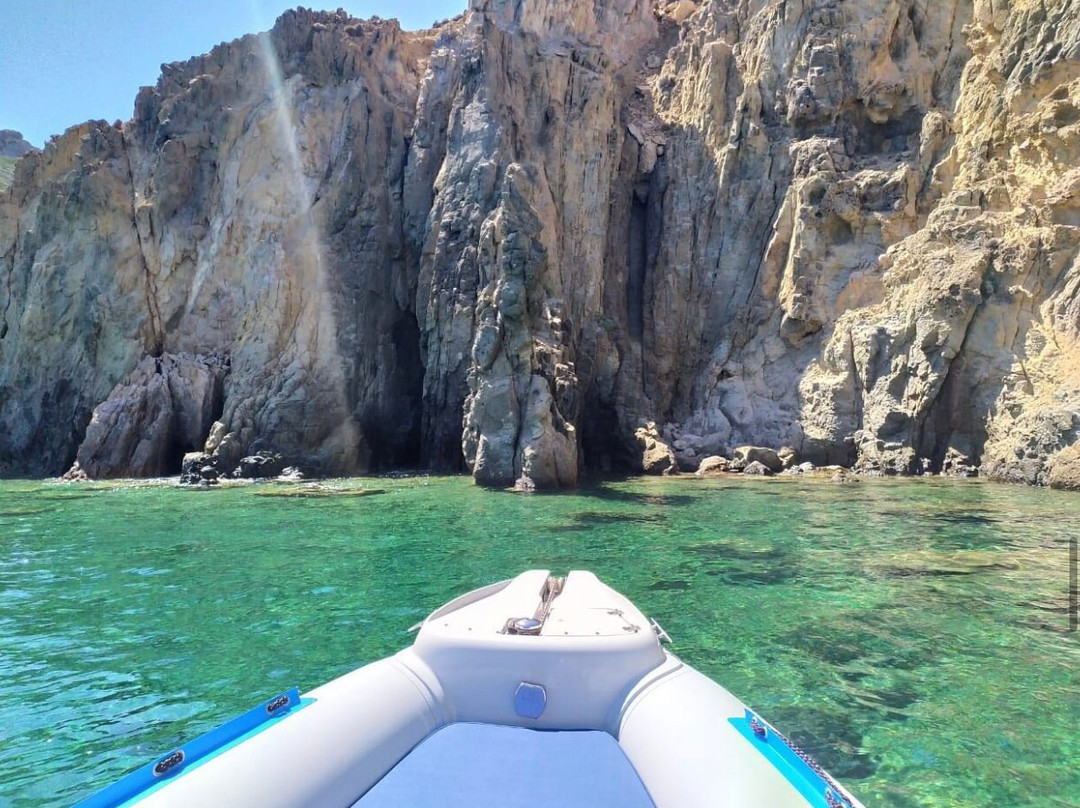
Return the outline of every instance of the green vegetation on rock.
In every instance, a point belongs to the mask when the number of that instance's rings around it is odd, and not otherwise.
[[[14,173],[14,168],[18,158],[0,157],[0,192],[5,190],[12,184]]]

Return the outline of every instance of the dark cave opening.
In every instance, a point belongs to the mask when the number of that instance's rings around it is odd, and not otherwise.
[[[420,331],[416,316],[411,312],[404,312],[393,325],[389,335],[389,352],[392,356],[391,370],[386,379],[385,394],[379,397],[379,401],[366,407],[360,417],[360,425],[371,450],[371,472],[382,472],[398,469],[415,469],[422,463],[421,440],[421,427],[423,368],[421,356]]]
[[[860,106],[855,122],[856,138],[855,146],[859,154],[897,154],[913,147],[921,130],[924,112],[916,107],[909,108],[901,114],[880,123],[874,122],[866,109]]]
[[[194,423],[200,425],[195,428],[197,434],[193,434],[191,425],[186,434],[183,425],[185,419],[181,418],[179,408],[185,406],[206,406],[205,401],[200,405],[197,401],[179,402],[173,397],[173,404],[176,409],[167,440],[167,446],[162,456],[162,474],[167,477],[181,474],[184,454],[204,451],[206,438],[212,424],[223,419],[225,404],[224,384],[228,371],[228,365],[226,360],[225,370],[215,372],[209,405],[209,413],[204,409],[196,418]]]
[[[175,476],[181,474],[183,458],[185,454],[202,450],[203,446],[193,446],[187,441],[183,441],[174,427],[167,447],[162,456],[162,467],[161,471],[163,476]]]
[[[987,439],[985,420],[979,411],[978,402],[979,381],[970,378],[966,355],[962,352],[952,360],[938,394],[930,407],[917,435],[917,448],[920,458],[929,461],[929,467],[920,470],[924,473],[942,473],[950,448],[963,447],[962,453],[971,465],[978,466],[981,462],[982,449]]]
[[[619,417],[612,402],[593,402],[585,404],[579,424],[581,432],[581,451],[586,471],[590,473],[631,473],[634,467],[632,453],[620,436],[618,427]]]

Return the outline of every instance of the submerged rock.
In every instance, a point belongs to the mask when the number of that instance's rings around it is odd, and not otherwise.
[[[940,551],[934,550],[912,550],[899,553],[870,565],[871,570],[889,575],[904,576],[910,575],[933,576],[968,575],[995,570],[1014,570],[1020,567],[1019,562],[1003,551],[973,550]]]
[[[260,486],[251,494],[261,497],[298,499],[317,498],[361,498],[385,493],[385,489],[357,488],[333,488],[317,483],[309,483],[302,485],[275,485],[268,488]]]

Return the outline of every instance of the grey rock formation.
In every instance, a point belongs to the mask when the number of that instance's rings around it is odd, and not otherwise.
[[[742,470],[755,463],[763,466],[773,473],[780,472],[785,468],[785,464],[777,451],[766,447],[742,446],[734,449],[731,465],[733,469]]]
[[[227,366],[219,357],[163,356],[145,358],[95,409],[76,457],[75,465],[86,476],[97,479],[121,476],[153,477],[176,473],[182,456],[202,445],[214,419],[214,413],[220,411]]]
[[[36,149],[32,144],[25,140],[20,132],[8,129],[0,129],[0,157],[18,158]]]
[[[671,445],[674,451],[680,471],[695,472],[699,469],[704,459],[726,453],[726,448],[719,434],[701,436],[684,432],[675,425],[670,425],[666,433],[671,439]]]
[[[390,467],[418,461],[421,365],[402,227],[402,183],[419,82],[433,36],[404,37],[395,25],[299,11],[285,14],[271,34],[245,37],[185,64],[166,65],[156,87],[143,89],[136,102],[135,118],[121,130],[99,121],[76,127],[21,163],[29,178],[0,200],[0,471],[47,475],[74,461],[94,409],[147,356],[217,354],[229,359],[229,373],[213,419],[220,424],[217,444],[236,449],[233,461],[260,448],[274,448],[313,471],[335,473],[365,470],[372,450]],[[178,445],[167,466],[177,467],[184,448]],[[142,474],[141,466],[108,472]],[[211,437],[209,423],[195,446]]]
[[[746,465],[743,469],[741,473],[753,476],[772,476],[774,471],[760,461],[753,461]]]
[[[783,470],[787,470],[797,465],[799,461],[797,450],[793,447],[785,446],[777,450],[777,456],[781,463]]]
[[[719,475],[730,471],[730,460],[721,456],[710,456],[703,459],[700,463],[695,475],[699,477],[703,477]]]
[[[217,484],[221,476],[216,457],[204,452],[190,452],[183,456],[181,464],[180,483],[184,485],[210,485]]]
[[[634,435],[637,445],[637,452],[635,458],[634,470],[650,474],[658,474],[669,475],[678,473],[679,467],[675,453],[670,445],[665,442],[657,430],[655,424],[650,423],[637,429]]]
[[[252,455],[241,458],[234,473],[235,477],[243,479],[263,479],[277,477],[285,471],[284,459],[280,454],[264,450]]]
[[[245,37],[183,64],[166,65],[157,86],[141,91],[130,123],[85,123],[20,161],[17,182],[0,196],[0,473],[57,474],[74,463],[91,476],[175,471],[185,451],[204,449],[228,473],[246,456],[269,450],[312,474],[409,466],[468,470],[484,485],[570,486],[583,468],[690,468],[732,446],[791,447],[767,467],[841,463],[871,473],[981,473],[1001,479],[1066,486],[1080,429],[1080,174],[1080,42],[1073,4],[895,0],[768,2],[605,0],[473,0],[467,14],[430,32],[403,33],[394,22],[352,20],[343,13],[287,12],[268,34]],[[210,405],[161,363],[218,356]],[[665,425],[641,436],[643,421]]]

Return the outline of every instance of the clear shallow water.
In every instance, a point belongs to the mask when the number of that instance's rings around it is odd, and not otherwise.
[[[838,776],[869,806],[1080,806],[1080,636],[1068,633],[1068,538],[1080,534],[1080,496],[964,481],[870,481],[849,485],[790,480],[631,480],[570,494],[521,496],[480,491],[460,477],[335,482],[339,496],[295,497],[296,485],[194,491],[144,483],[112,486],[0,481],[0,808],[69,805],[134,767],[294,684],[306,689],[408,644],[407,627],[456,594],[531,567],[591,569],[663,624],[675,640],[674,651],[750,703]],[[382,493],[355,497],[361,487]]]

